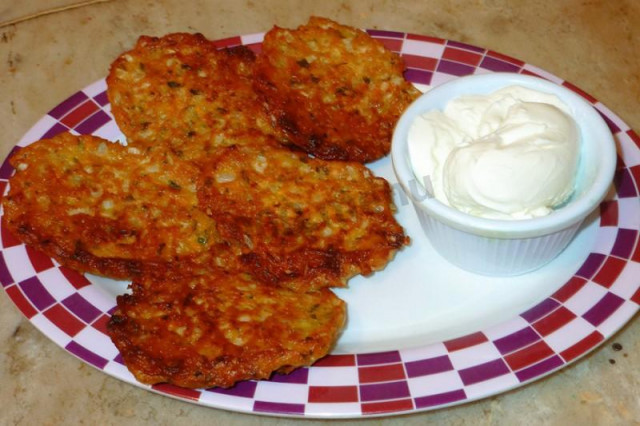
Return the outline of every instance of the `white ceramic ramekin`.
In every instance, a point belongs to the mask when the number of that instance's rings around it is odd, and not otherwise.
[[[409,106],[396,125],[392,142],[392,160],[395,173],[400,184],[414,205],[424,231],[436,250],[452,263],[475,273],[500,276],[517,275],[539,268],[554,258],[568,245],[583,221],[601,202],[611,186],[617,159],[614,139],[607,125],[591,104],[568,88],[537,77],[511,73],[489,73],[458,78],[431,89]],[[430,110],[443,108],[451,99],[468,94],[486,94],[509,85],[518,85],[558,96],[570,109],[580,131],[581,150],[575,191],[570,201],[547,216],[520,220],[500,220],[483,218],[470,215],[448,206],[425,194],[425,190],[414,174],[409,156],[408,145],[408,135],[409,129],[416,117]]]

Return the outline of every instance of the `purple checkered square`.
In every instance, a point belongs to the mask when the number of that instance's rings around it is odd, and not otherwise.
[[[368,365],[395,363],[401,362],[400,355],[398,351],[391,351],[387,352],[383,352],[366,354],[357,354],[357,364],[361,366]]]
[[[558,355],[554,355],[549,358],[536,364],[521,370],[515,373],[518,379],[523,382],[533,379],[548,373],[562,366],[564,362]]]
[[[633,178],[628,168],[622,168],[617,170],[614,176],[614,184],[616,188],[618,197],[623,198],[636,197],[637,194]]]
[[[99,105],[103,107],[107,105],[109,102],[108,96],[107,95],[107,91],[103,91],[93,97],[94,101]]]
[[[619,229],[619,230],[611,252],[614,255],[620,257],[624,259],[628,259],[631,255],[635,246],[636,240],[638,235],[638,231],[633,229],[623,229]]]
[[[212,388],[208,390],[210,392],[239,397],[246,398],[253,398],[256,392],[257,382],[253,381],[245,381],[236,383],[233,387],[227,388]]]
[[[74,341],[70,341],[65,347],[66,350],[80,358],[86,362],[102,370],[107,364],[109,362],[105,359],[99,356],[90,350],[80,345]]]
[[[457,76],[464,76],[472,74],[476,70],[473,66],[457,62],[445,60],[441,60],[438,65],[437,71]]]
[[[373,37],[381,37],[388,38],[403,39],[405,34],[402,32],[383,30],[377,30],[367,29],[367,33]]]
[[[532,323],[541,318],[547,315],[556,309],[560,304],[556,301],[550,298],[543,301],[537,305],[525,312],[519,315],[530,323]]]
[[[424,70],[414,69],[413,68],[405,71],[405,77],[409,80],[415,83],[421,84],[430,85],[433,77],[433,72]]]
[[[602,265],[606,258],[606,255],[598,253],[590,253],[586,260],[580,268],[575,274],[576,275],[587,279],[591,279]]]
[[[84,135],[91,134],[110,121],[111,119],[104,111],[100,110],[95,113],[74,128],[78,133]]]
[[[372,384],[360,385],[360,397],[361,401],[375,401],[404,398],[410,396],[409,388],[406,381],[395,381],[397,382],[392,382]]]
[[[522,68],[519,66],[511,63],[495,58],[489,56],[485,56],[479,66],[482,68],[497,72],[517,72]]]
[[[282,403],[272,402],[259,401],[255,401],[253,408],[253,411],[258,412],[278,414],[300,415],[304,414],[305,410],[305,404]]]
[[[69,131],[69,128],[60,123],[56,123],[55,125],[48,130],[42,135],[41,139],[49,139],[61,133]]]
[[[14,283],[13,277],[11,275],[5,261],[3,253],[0,252],[0,283],[5,287],[9,285]]]
[[[78,293],[75,293],[63,300],[62,303],[66,307],[79,318],[83,320],[85,323],[90,324],[103,313],[86,300]]]
[[[516,332],[498,339],[493,342],[497,349],[504,355],[526,346],[540,339],[538,333],[530,327],[526,327]]]
[[[18,146],[16,146],[12,148],[7,157],[7,160],[0,167],[0,179],[8,180],[12,175],[14,170],[12,166],[10,164],[8,160],[10,158],[18,151],[22,148]]]
[[[624,299],[610,292],[607,292],[604,297],[583,315],[583,318],[593,325],[598,326],[610,316],[624,303]]]
[[[409,378],[440,373],[446,371],[453,370],[453,366],[448,356],[446,355],[428,359],[413,361],[405,363],[405,369]]]
[[[42,311],[51,306],[56,302],[55,298],[48,292],[36,275],[18,284],[25,295],[38,310]]]
[[[463,389],[442,393],[415,398],[415,404],[418,409],[422,408],[426,408],[448,404],[450,404],[459,401],[465,400],[467,397]]]
[[[497,359],[495,360],[464,369],[458,371],[461,379],[465,385],[470,385],[475,383],[482,382],[497,377],[510,373],[510,371],[508,367],[502,359]]]

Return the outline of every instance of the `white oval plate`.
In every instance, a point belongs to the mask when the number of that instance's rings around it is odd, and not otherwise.
[[[76,273],[24,245],[1,228],[0,281],[7,294],[26,317],[49,338],[75,356],[110,375],[140,387],[202,405],[231,410],[273,415],[329,418],[400,414],[449,406],[497,394],[552,373],[596,348],[632,318],[640,306],[640,250],[637,243],[640,218],[638,183],[640,176],[640,138],[606,107],[571,84],[536,67],[492,51],[452,41],[404,33],[369,30],[370,34],[403,56],[408,67],[406,78],[424,89],[463,75],[504,71],[533,74],[567,86],[589,100],[605,119],[619,144],[619,163],[614,186],[607,200],[594,213],[565,252],[544,268],[521,277],[493,278],[471,274],[451,265],[435,253],[420,229],[415,213],[397,185],[388,157],[369,165],[376,174],[387,178],[393,186],[398,219],[413,240],[383,272],[351,280],[349,288],[335,290],[349,305],[349,321],[333,353],[309,368],[301,368],[288,375],[275,375],[270,381],[245,381],[230,389],[183,389],[168,385],[145,386],[135,381],[104,330],[117,296],[126,291],[127,283]],[[17,144],[15,150],[62,131],[97,135],[113,141],[123,138],[110,113],[103,79],[67,98],[40,120]],[[219,47],[243,44],[259,52],[263,33],[218,40]],[[4,193],[13,170],[7,160],[0,168],[0,193]]]

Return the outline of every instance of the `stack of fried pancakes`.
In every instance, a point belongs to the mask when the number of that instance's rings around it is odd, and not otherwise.
[[[111,67],[107,82],[113,116],[127,140],[126,145],[65,132],[51,139],[38,141],[17,152],[10,160],[16,171],[4,202],[3,225],[24,242],[78,271],[132,281],[129,293],[119,297],[107,330],[129,369],[140,382],[151,384],[165,382],[186,387],[230,386],[240,380],[268,378],[273,372],[286,372],[311,363],[329,353],[346,320],[346,306],[328,288],[346,286],[348,278],[382,269],[409,239],[394,218],[390,186],[362,164],[388,154],[392,127],[405,106],[419,93],[402,77],[403,61],[365,33],[322,18],[314,18],[294,31],[276,28],[267,33],[259,55],[244,47],[217,49],[214,43],[197,34],[170,34],[161,38],[141,37],[134,48],[118,57]]]

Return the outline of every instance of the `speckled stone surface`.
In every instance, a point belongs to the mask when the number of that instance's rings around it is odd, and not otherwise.
[[[198,31],[213,39],[266,31],[274,24],[291,27],[304,23],[310,14],[322,15],[356,27],[395,30],[456,40],[488,48],[533,64],[573,83],[600,100],[638,132],[640,125],[640,5],[636,0],[603,1],[551,0],[383,1],[291,1],[281,0],[193,1],[187,2],[167,0],[145,1],[109,0],[42,15],[0,28],[0,155],[3,159],[15,143],[45,113],[75,91],[106,75],[110,62],[142,34],[159,35],[174,31]],[[293,425],[300,420],[254,416],[201,407],[155,394],[118,381],[77,360],[40,333],[16,309],[5,294],[0,294],[0,424],[35,425],[83,424],[226,425]],[[387,425],[450,424],[456,425],[531,424],[640,424],[640,325],[637,318],[595,352],[555,374],[527,386],[488,399],[443,410],[402,416],[340,422]],[[71,5],[75,2],[34,0],[0,6],[0,23],[50,9]],[[310,425],[329,421],[305,421]]]

